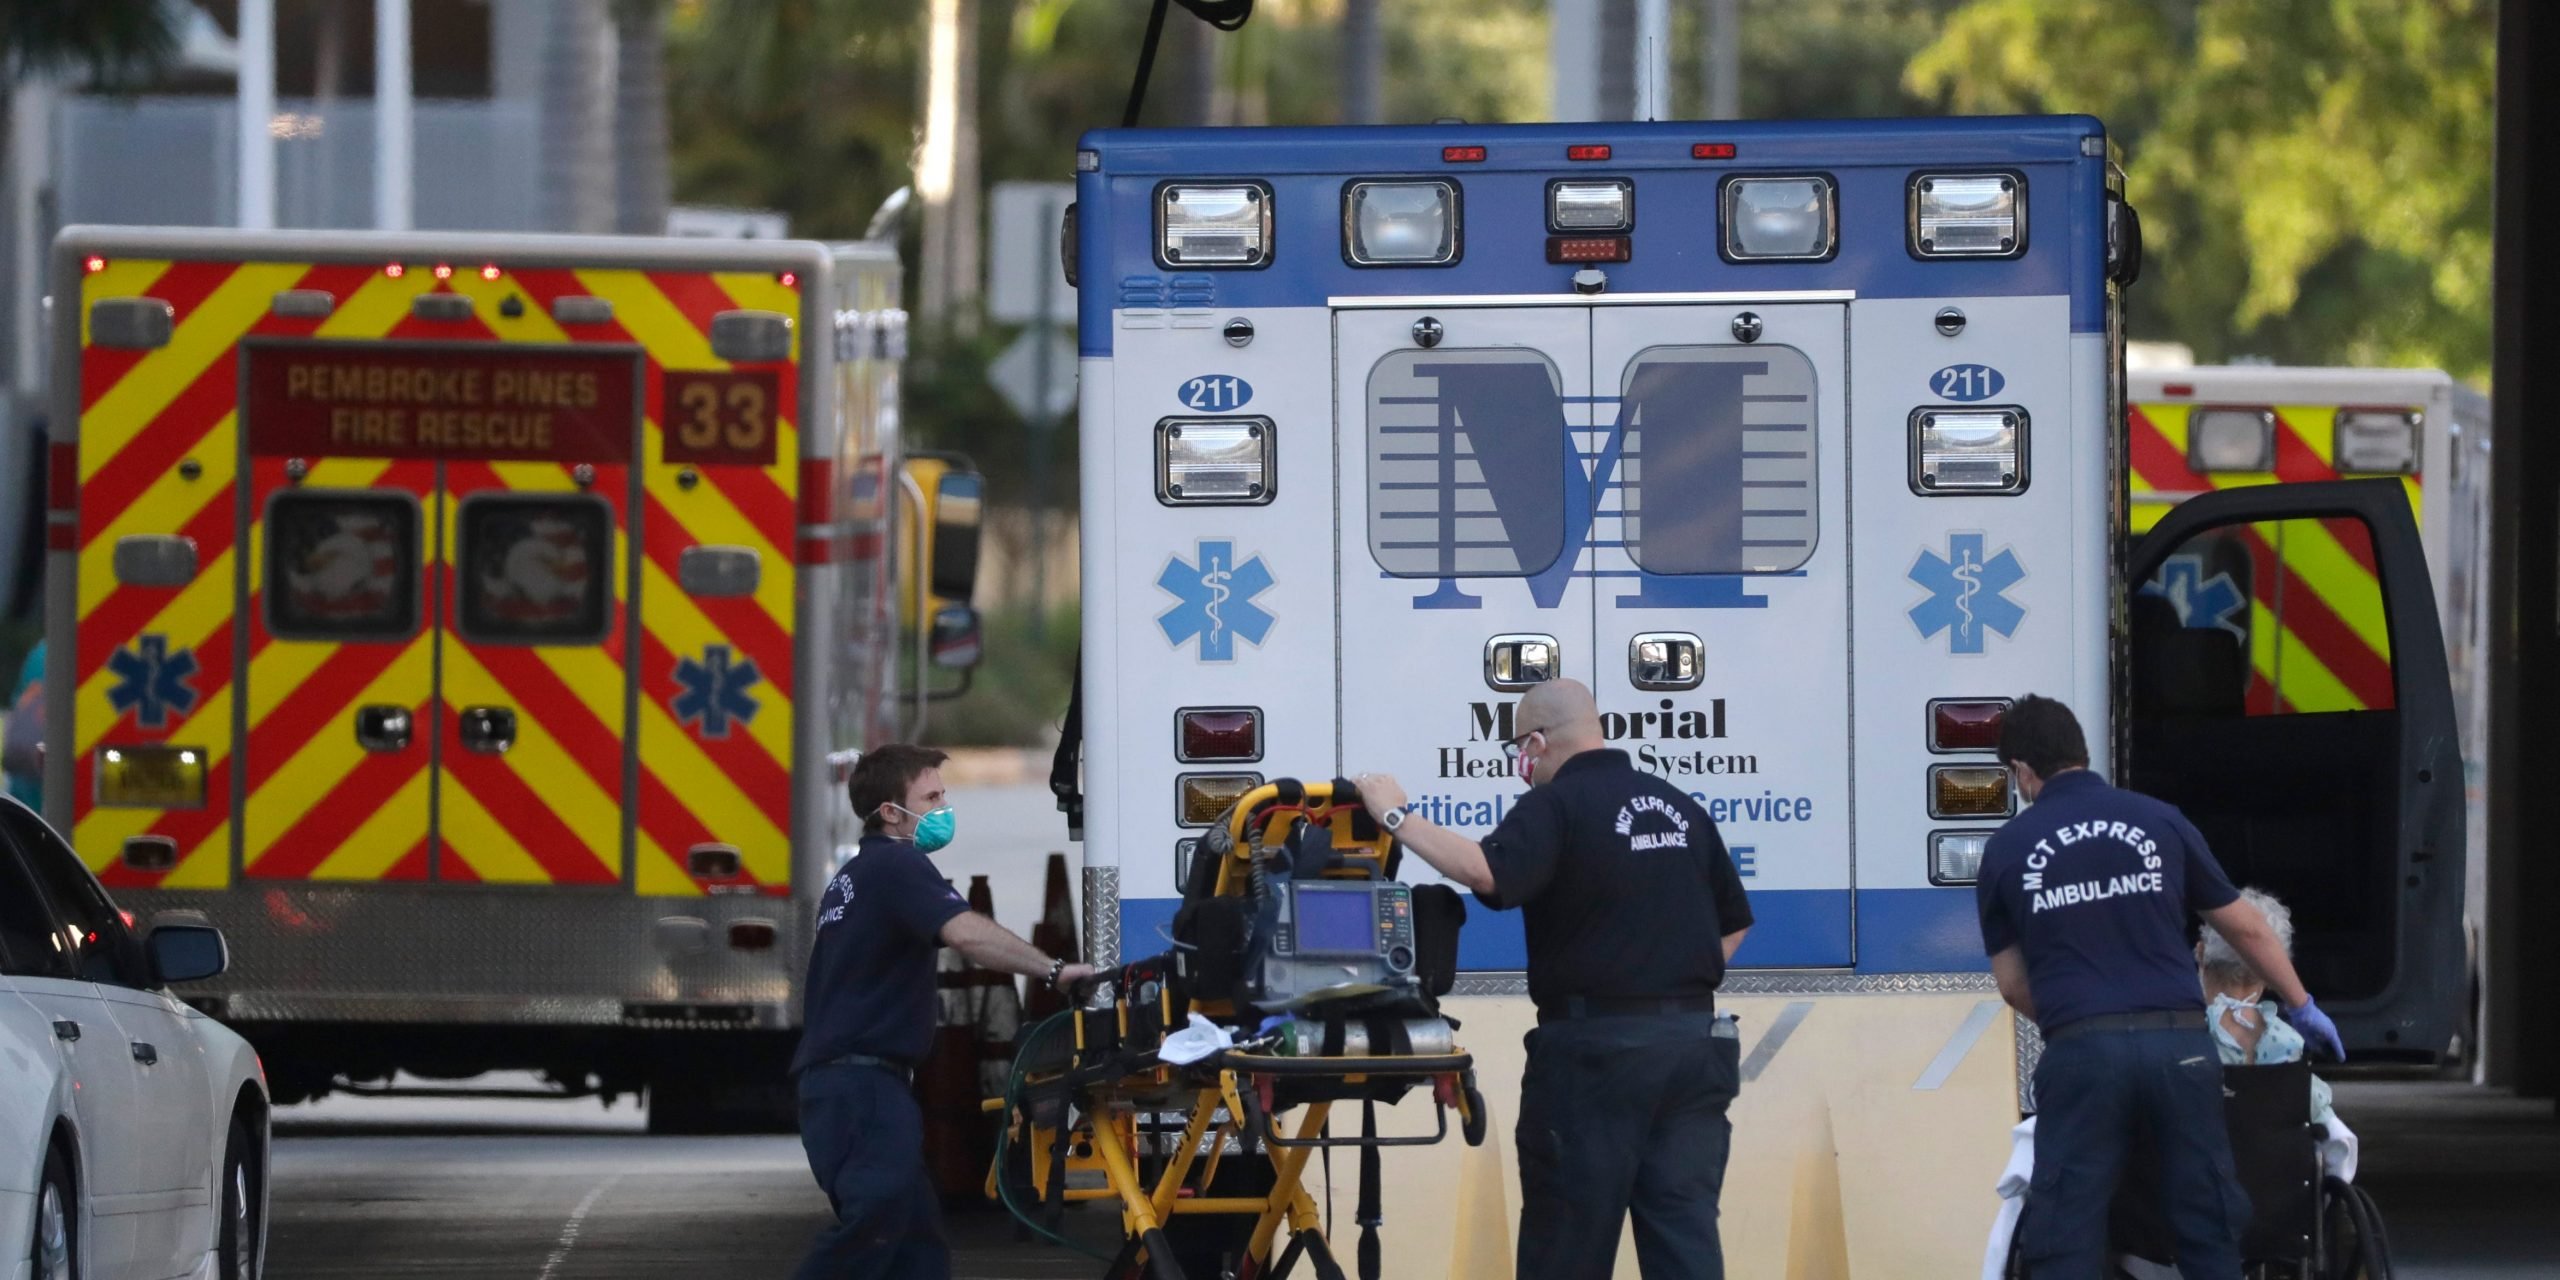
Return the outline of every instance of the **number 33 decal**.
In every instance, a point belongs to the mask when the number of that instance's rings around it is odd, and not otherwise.
[[[664,375],[660,419],[664,434],[662,461],[718,465],[772,465],[777,455],[775,420],[778,378],[771,371],[718,373],[670,371]]]

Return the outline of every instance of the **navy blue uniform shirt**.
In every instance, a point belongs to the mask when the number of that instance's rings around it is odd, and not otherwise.
[[[931,1047],[938,1012],[936,960],[940,928],[969,907],[963,897],[910,841],[869,833],[830,881],[820,903],[806,989],[803,1036],[792,1066],[794,1073],[848,1054],[864,1054],[914,1066]]]
[[[1623,750],[1595,748],[1567,759],[1547,784],[1530,789],[1482,844],[1496,892],[1479,898],[1495,909],[1524,908],[1530,994],[1539,1006],[1552,1006],[1569,997],[1704,997],[1713,994],[1725,971],[1720,938],[1752,924],[1752,915],[1736,869],[1712,819],[1691,796],[1659,778],[1635,769]]]
[[[2087,769],[2064,772],[2045,782],[2036,802],[1997,831],[1988,843],[1976,887],[1986,953],[2021,947],[2040,1029],[2046,1034],[2096,1015],[2202,1009],[2205,1003],[2187,929],[2189,914],[2225,906],[2239,896],[2196,829],[2172,805],[2116,787]]]

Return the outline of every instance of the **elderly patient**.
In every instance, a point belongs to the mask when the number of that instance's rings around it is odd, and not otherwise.
[[[2266,983],[2210,924],[2204,925],[2197,949],[2202,989],[2209,1001],[2208,1031],[2225,1066],[2266,1065],[2298,1061],[2305,1055],[2305,1038],[2278,1016],[2278,1003],[2267,994]],[[2035,1119],[2031,1116],[2013,1128],[2012,1157],[1995,1188],[2003,1203],[1985,1252],[1982,1275],[1988,1280],[2005,1277],[2010,1243],[2033,1172]],[[2310,1120],[2325,1129],[2319,1152],[2327,1174],[2352,1182],[2357,1166],[2358,1138],[2334,1115],[2330,1085],[2315,1076],[2311,1079]],[[2289,955],[2294,934],[2289,907],[2263,890],[2247,887],[2239,896],[2257,908]],[[2114,1260],[2121,1273],[2135,1280],[2176,1280],[2177,1270],[2122,1255]]]
[[[2277,1002],[2267,995],[2265,982],[2210,924],[2204,926],[2197,946],[2202,987],[2209,1001],[2208,1029],[2224,1065],[2267,1065],[2299,1061],[2305,1054],[2304,1038],[2278,1016]],[[2311,1081],[2310,1119],[2327,1130],[2320,1150],[2326,1171],[2342,1180],[2352,1181],[2357,1163],[2357,1137],[2334,1115],[2330,1084],[2314,1076]],[[2294,932],[2288,906],[2259,888],[2245,888],[2240,896],[2259,909],[2289,955]]]

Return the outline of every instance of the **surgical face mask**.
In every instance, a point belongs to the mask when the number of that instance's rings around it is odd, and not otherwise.
[[[947,803],[921,815],[892,802],[899,811],[917,819],[913,842],[921,853],[932,853],[950,845],[956,831],[956,813]]]
[[[1528,738],[1539,738],[1543,744],[1543,731],[1534,731],[1521,738],[1519,748],[1515,754],[1517,776],[1533,788],[1536,784],[1535,775],[1538,765],[1542,762],[1542,755],[1532,753],[1528,748]]]

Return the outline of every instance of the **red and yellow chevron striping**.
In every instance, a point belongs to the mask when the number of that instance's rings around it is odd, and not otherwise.
[[[437,275],[349,264],[114,261],[85,277],[82,316],[101,298],[151,296],[173,308],[172,340],[150,352],[85,346],[81,370],[75,844],[116,885],[213,889],[234,879],[626,886],[645,894],[788,890],[797,598],[793,561],[800,479],[797,360],[738,369],[712,355],[711,320],[735,308],[799,314],[797,288],[758,273],[538,269]],[[414,351],[519,351],[537,362],[580,351],[633,375],[630,445],[609,456],[528,458],[364,446],[286,454],[242,370],[293,343],[331,343],[342,366]],[[99,803],[98,751],[157,742],[203,751],[204,804],[164,808]],[[669,372],[757,399],[724,426],[765,432],[749,455],[676,459]],[[118,582],[113,548],[132,534],[179,534],[196,546],[198,574],[174,589]],[[704,544],[751,549],[764,567],[751,596],[696,599],[679,585],[683,551]],[[686,864],[689,849],[714,842],[740,850],[740,874],[706,883]],[[127,837],[170,835],[180,859],[161,871],[122,862]],[[568,294],[608,299],[611,321],[562,327],[549,303]],[[325,291],[337,301],[326,318],[279,316],[271,303],[286,289]],[[426,291],[471,297],[470,320],[425,320],[411,302]],[[510,712],[503,752],[477,733],[482,709]],[[359,730],[406,719],[406,734],[358,745]]]

